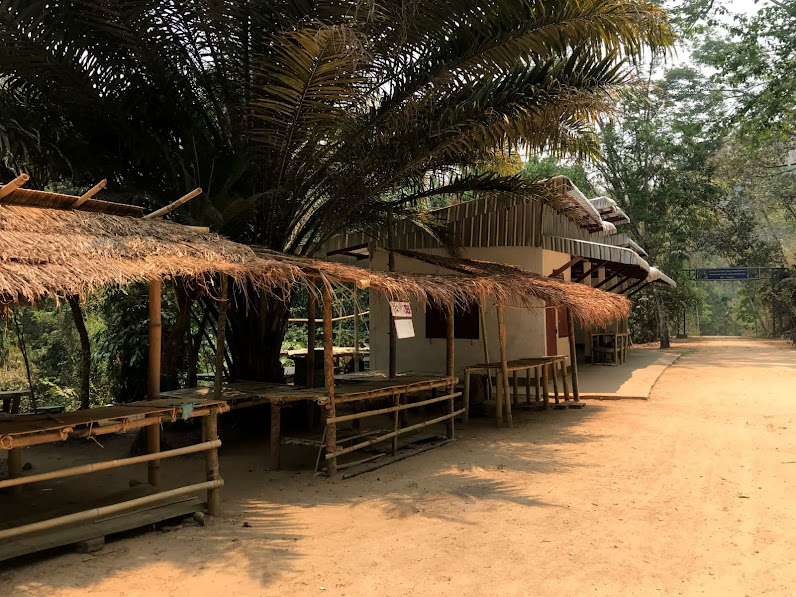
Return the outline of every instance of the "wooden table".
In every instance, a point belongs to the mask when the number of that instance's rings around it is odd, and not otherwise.
[[[5,391],[0,391],[0,400],[2,403],[2,413],[18,414],[20,406],[20,402],[21,398],[27,395],[30,395],[30,390],[9,390]]]
[[[566,369],[567,355],[553,355],[551,356],[519,359],[507,361],[507,371],[512,373],[514,405],[519,401],[519,371],[525,371],[526,401],[531,403],[531,394],[530,377],[533,370],[535,381],[535,400],[543,403],[546,408],[549,404],[549,378],[552,377],[554,392],[555,403],[559,404],[559,397],[556,367],[559,367],[562,374],[563,392],[565,401],[569,401],[569,388]],[[464,370],[464,418],[465,424],[469,419],[469,402],[470,380],[473,372],[483,372],[490,376],[492,371],[496,371],[497,399],[496,417],[500,425],[502,421],[502,414],[501,403],[509,414],[511,410],[511,401],[503,396],[502,365],[499,361],[466,366]]]
[[[343,455],[381,441],[386,441],[412,430],[406,426],[406,410],[435,402],[447,400],[451,403],[451,411],[439,420],[448,420],[463,413],[452,411],[453,399],[460,396],[451,390],[459,380],[432,373],[403,373],[390,379],[385,372],[370,371],[335,376],[335,405],[354,403],[356,411],[353,415],[338,416],[326,422],[328,426],[352,421],[355,427],[360,419],[381,414],[392,414],[397,421],[400,416],[400,426],[387,437],[377,437],[351,447],[340,449],[336,453]],[[324,387],[309,388],[285,384],[251,381],[240,381],[223,385],[221,397],[233,410],[267,404],[271,404],[270,454],[272,470],[279,469],[281,440],[281,409],[296,402],[309,401],[325,407],[329,401],[329,396]],[[174,400],[188,400],[205,398],[213,395],[213,387],[198,387],[164,392],[160,396]],[[445,395],[417,403],[408,403],[408,396],[427,391],[435,391],[440,389],[450,389]],[[399,403],[387,409],[366,408],[367,401],[391,396]],[[318,444],[323,447],[323,438]],[[327,459],[334,457],[327,454]]]
[[[596,365],[618,365],[624,363],[626,359],[630,341],[630,332],[599,332],[597,333],[592,333],[592,362]]]
[[[219,441],[216,424],[217,414],[229,409],[223,401],[209,400],[180,400],[162,399],[54,414],[0,415],[0,449],[8,450],[9,479],[0,480],[0,490],[7,489],[18,496],[24,485],[89,474],[99,471],[145,463],[149,471],[160,468],[161,460],[188,454],[205,453],[206,481],[160,492],[156,485],[146,485],[145,492],[111,497],[89,509],[64,513],[25,511],[26,502],[12,499],[16,515],[0,522],[0,560],[144,526],[191,512],[200,511],[206,506],[209,514],[217,516],[220,506],[219,490],[223,485],[218,462]],[[202,417],[203,428],[202,441],[193,445],[131,457],[97,462],[22,476],[21,449],[30,446],[60,442],[76,438],[89,438],[153,426],[167,422]],[[206,504],[191,496],[203,490],[208,494]]]

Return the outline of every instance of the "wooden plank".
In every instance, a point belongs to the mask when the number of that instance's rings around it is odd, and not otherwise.
[[[153,524],[203,511],[205,504],[195,496],[158,505],[138,508],[122,515],[116,514],[87,523],[76,524],[49,530],[0,542],[0,562],[13,558],[45,550],[68,545],[98,537],[106,536],[148,526]]]
[[[388,407],[356,413],[349,415],[336,416],[326,422],[332,422],[339,423],[368,417],[416,408],[443,401],[453,398],[461,396],[462,392],[455,392],[446,395],[435,397],[418,402],[414,402]]]

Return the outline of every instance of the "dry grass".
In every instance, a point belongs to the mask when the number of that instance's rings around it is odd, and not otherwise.
[[[235,243],[215,234],[204,233],[172,222],[121,216],[91,211],[0,205],[0,300],[5,304],[34,303],[48,296],[80,295],[112,285],[123,285],[160,278],[188,277],[209,290],[217,273],[226,274],[241,286],[285,298],[298,286],[313,287],[316,279],[333,286],[354,285],[371,288],[392,300],[415,300],[440,304],[484,302],[488,300],[537,309],[540,303],[571,308],[575,316],[585,323],[603,324],[628,314],[630,304],[625,298],[578,284],[567,284],[513,267],[494,263],[404,253],[459,274],[408,274],[376,271],[338,263],[287,255]]]

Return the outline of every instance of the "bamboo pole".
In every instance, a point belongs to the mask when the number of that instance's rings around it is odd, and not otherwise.
[[[205,482],[157,493],[139,498],[88,510],[9,529],[0,530],[0,540],[8,539],[13,537],[50,529],[69,524],[94,520],[109,515],[162,501],[173,497],[177,497],[213,488],[223,487],[224,483],[222,479]]]
[[[126,458],[87,464],[43,473],[0,480],[0,489],[57,479],[86,474],[148,462],[155,458],[170,458],[204,451],[220,447],[221,441],[217,439],[161,452],[156,455],[149,454]]]
[[[149,286],[149,337],[148,360],[148,399],[153,400],[158,399],[160,394],[162,335],[161,306],[162,296],[162,281],[158,278],[150,281]],[[153,424],[147,428],[147,450],[150,455],[160,452],[160,422]],[[148,483],[157,488],[160,484],[160,459],[148,461]]]
[[[153,219],[158,218],[171,212],[190,200],[202,193],[202,188],[196,188],[170,204],[151,213],[144,216],[144,219]]]
[[[4,185],[0,186],[0,199],[4,198],[25,184],[29,180],[29,176],[26,174],[21,174],[10,182]]]
[[[393,431],[395,435],[392,440],[391,453],[394,457],[396,455],[398,447],[398,433],[400,426],[400,411],[403,407],[401,404],[401,398],[400,394],[395,394],[394,399]]]
[[[569,401],[569,389],[568,384],[567,373],[566,360],[562,359],[560,362],[560,366],[562,378],[562,384],[563,396],[565,401]]]
[[[390,319],[389,334],[389,369],[388,374],[390,378],[396,377],[397,371],[397,332],[393,315],[388,300],[388,315]],[[388,269],[391,273],[395,271],[395,256],[392,250],[393,240],[393,216],[392,209],[388,208],[387,236],[388,238]]]
[[[486,363],[490,363],[489,353],[486,324],[483,305],[479,305],[479,318],[482,336],[482,340],[485,362]],[[491,371],[488,367],[486,370],[487,392],[487,399],[492,400],[492,392]],[[465,417],[469,418],[469,410]]]
[[[225,344],[226,326],[228,306],[228,278],[225,274],[221,274],[220,279],[220,297],[218,313],[217,334],[215,361],[214,399],[219,400],[221,399],[223,387],[223,371],[225,352]]]
[[[308,291],[308,305],[307,309],[308,319],[307,342],[308,350],[306,364],[306,383],[307,387],[311,388],[315,387],[315,349],[317,337],[316,322],[315,314],[316,310],[314,287]]]
[[[570,308],[566,308],[566,312],[569,334],[568,338],[570,355],[570,364],[572,387],[572,392],[574,401],[579,403],[580,399],[579,394],[578,375],[577,362],[576,345],[574,325],[573,316]]]
[[[470,397],[469,399],[470,391],[471,373],[469,370],[465,370],[464,377],[463,404],[465,410],[463,420],[464,424],[469,424],[469,407]]]
[[[535,385],[535,401],[538,402],[541,400],[541,392],[540,373],[538,365],[537,367],[534,367]]]
[[[330,286],[324,281],[322,286],[323,320],[324,366],[325,388],[328,400],[325,406],[327,418],[326,423],[326,432],[328,469],[328,475],[333,478],[337,473],[337,465],[336,424],[334,420],[336,412],[335,398],[333,340],[332,335],[332,294]]]
[[[214,483],[221,480],[218,447],[221,443],[218,438],[218,408],[213,407],[210,411],[202,420],[203,440],[206,444],[210,444],[212,447],[205,451],[206,478],[209,483]],[[207,513],[211,516],[218,516],[220,513],[220,487],[214,485],[207,488]]]
[[[504,319],[504,313],[502,304],[498,302],[496,306],[498,323],[499,338],[501,367],[501,380],[503,392],[502,392],[505,411],[506,421],[509,427],[513,426],[511,407],[511,400],[509,395],[508,372],[506,348],[506,327]]]
[[[559,393],[558,382],[557,377],[558,377],[555,365],[555,363],[551,363],[549,366],[553,384],[555,404],[559,404]]]
[[[446,376],[453,379],[455,372],[455,341],[454,318],[455,312],[453,302],[448,307],[446,321]],[[452,417],[446,421],[446,436],[449,440],[454,438],[454,420]],[[455,410],[454,402],[455,398],[451,397],[448,408],[449,415]],[[451,383],[451,396],[453,395],[453,383]]]
[[[548,367],[546,364],[541,366],[542,374],[541,376],[542,386],[543,405],[546,410],[549,406],[549,386],[548,371]]]
[[[90,199],[100,191],[106,187],[107,183],[107,179],[103,179],[88,191],[81,196],[76,200],[72,206],[72,209],[75,209],[79,207],[88,200]]]
[[[355,373],[360,371],[359,355],[360,339],[360,331],[359,329],[360,317],[358,296],[359,294],[355,285],[354,290],[354,357],[353,370]]]

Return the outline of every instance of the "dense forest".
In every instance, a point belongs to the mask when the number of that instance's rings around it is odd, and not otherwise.
[[[37,0],[18,12],[0,3],[0,180],[24,171],[48,188],[79,192],[107,175],[109,198],[157,208],[199,184],[206,193],[179,216],[187,223],[210,224],[233,239],[309,255],[329,236],[346,229],[377,230],[389,214],[422,221],[423,210],[480,195],[532,192],[534,182],[562,172],[587,193],[610,195],[632,219],[625,231],[650,253],[650,261],[678,281],[677,289],[652,288],[634,297],[632,328],[635,342],[668,341],[668,334],[741,335],[796,338],[796,4],[762,2],[755,13],[735,14],[709,0],[690,0],[662,9],[636,1],[556,3],[541,16],[535,2],[474,3],[469,13],[458,2],[421,3],[427,12],[407,16],[391,1],[355,16],[330,6],[311,16],[300,2],[275,21],[269,12],[215,14],[212,10],[147,21],[145,9],[136,10],[127,30],[106,26],[101,2],[57,9]],[[71,406],[140,399],[146,386],[146,288],[133,287],[10,310],[2,325],[0,388],[27,387],[29,376],[39,400]],[[215,330],[213,307],[175,283],[164,294],[164,388],[192,381],[210,366]],[[268,362],[249,362],[239,347],[253,341],[244,314],[231,313],[229,366],[273,376],[279,350],[304,345],[304,329],[287,318],[306,316],[306,296],[297,295],[288,311],[278,301],[257,306],[278,344],[257,346]],[[693,268],[763,267],[760,282],[695,282]],[[336,339],[350,345],[354,328],[350,319],[335,326]],[[352,314],[352,298],[339,296],[335,312]],[[449,19],[454,6],[468,26]]]

